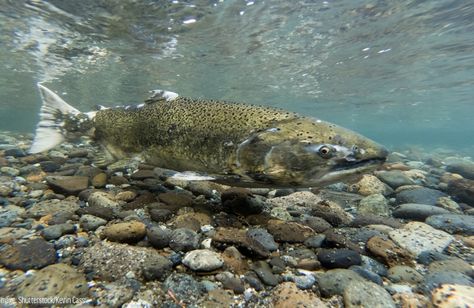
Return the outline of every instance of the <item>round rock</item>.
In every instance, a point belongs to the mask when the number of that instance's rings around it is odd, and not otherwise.
[[[213,251],[205,249],[198,250],[194,250],[187,253],[183,259],[182,263],[191,269],[195,271],[212,271],[219,268],[223,266],[224,262],[219,254]]]
[[[79,221],[82,228],[86,231],[93,231],[102,226],[107,224],[107,220],[103,219],[99,217],[87,214],[83,214],[85,215],[82,215]]]
[[[133,243],[137,242],[143,238],[146,234],[146,228],[144,224],[140,222],[136,221],[130,221],[128,222],[116,223],[105,228],[103,233],[105,237],[111,241],[129,243]]]
[[[428,217],[433,215],[450,213],[449,211],[440,207],[431,205],[423,204],[409,203],[401,204],[397,209],[393,211],[393,216],[397,218],[407,219],[411,220],[424,221]]]
[[[199,235],[194,231],[189,229],[183,228],[179,228],[172,231],[169,244],[170,248],[176,251],[180,251],[185,252],[197,249],[199,246]]]
[[[53,245],[40,238],[36,238],[25,242],[17,242],[12,245],[4,245],[0,251],[0,263],[9,269],[15,270],[19,269],[25,271],[32,269],[39,269],[56,262],[56,252]]]
[[[467,215],[453,214],[443,214],[431,216],[426,219],[426,223],[437,229],[440,229],[450,233],[460,233],[464,235],[474,235],[474,216]]]
[[[323,249],[318,254],[318,259],[324,267],[332,269],[333,268],[347,268],[353,265],[361,265],[361,259],[360,254],[355,251],[348,249],[333,249],[329,250]]]
[[[447,196],[446,194],[438,190],[428,188],[424,187],[412,189],[406,189],[401,191],[396,194],[396,199],[398,204],[409,203],[423,204],[432,205],[436,205],[438,198]]]
[[[394,308],[396,307],[390,294],[382,287],[372,282],[368,281],[356,281],[349,284],[344,290],[343,294],[345,307],[350,308],[358,308],[365,307],[370,308],[374,307],[387,308]]]

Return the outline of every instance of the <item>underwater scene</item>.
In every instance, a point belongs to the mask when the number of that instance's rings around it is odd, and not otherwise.
[[[2,0],[0,7],[0,307],[36,306],[127,307],[474,307],[474,5],[471,1],[299,0],[81,0]]]

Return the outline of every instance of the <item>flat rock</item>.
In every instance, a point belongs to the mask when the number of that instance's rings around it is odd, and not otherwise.
[[[168,259],[160,255],[156,249],[152,248],[132,246],[127,244],[103,241],[86,248],[80,264],[81,269],[92,274],[94,278],[110,281],[115,281],[124,278],[127,273],[131,272],[137,277],[145,278],[151,276],[150,271],[154,272],[152,277],[159,277],[164,278],[167,273],[171,270],[172,264]]]
[[[68,200],[64,200],[53,199],[41,201],[35,204],[31,207],[25,212],[24,216],[30,218],[40,218],[48,215],[52,215],[58,212],[65,212],[73,214],[79,209],[79,205],[76,201]]]
[[[305,240],[316,232],[307,226],[294,222],[290,222],[272,219],[267,222],[267,228],[270,234],[272,234],[275,240],[280,242],[301,243],[305,241]]]
[[[47,266],[27,278],[18,288],[16,292],[16,296],[39,298],[59,297],[60,298],[74,298],[87,297],[88,293],[88,286],[84,274],[81,273],[74,268],[66,264],[60,263]]]
[[[427,295],[431,293],[434,289],[441,285],[446,284],[464,285],[465,286],[474,287],[473,279],[464,274],[452,271],[443,271],[439,272],[429,273],[425,275],[423,281],[419,285],[420,289]]]
[[[41,235],[47,240],[54,240],[60,238],[62,235],[74,233],[76,229],[74,225],[69,223],[63,223],[65,224],[60,224],[49,226],[45,228],[41,231]]]
[[[180,300],[182,300],[184,304],[189,304],[185,306],[192,304],[194,304],[204,291],[200,283],[194,279],[191,275],[180,273],[174,273],[167,277],[163,284],[163,289],[166,294],[170,291]],[[168,304],[167,307],[174,307]],[[170,303],[175,304],[172,300]]]
[[[375,176],[373,175],[366,174],[362,176],[362,177],[358,182],[354,184],[351,188],[357,191],[360,195],[367,196],[375,194],[379,194],[386,195],[388,192],[386,185]]]
[[[365,281],[365,279],[352,270],[344,269],[334,269],[326,272],[318,276],[318,280],[319,289],[322,295],[326,297],[330,297],[336,295],[343,295],[344,290],[350,285],[358,281]]]
[[[395,195],[398,204],[410,203],[423,204],[432,205],[436,205],[438,198],[447,196],[446,194],[438,190],[433,189],[424,187],[419,187],[421,188],[407,189],[403,190],[399,192]]]
[[[358,209],[358,214],[371,214],[375,215],[389,217],[390,213],[388,201],[382,194],[372,194],[362,199],[359,204]]]
[[[224,262],[219,254],[213,251],[205,249],[201,249],[197,250],[194,250],[187,253],[183,259],[182,263],[191,269],[195,271],[212,271],[217,269],[223,266]]]
[[[474,163],[470,161],[453,161],[455,162],[448,163],[446,167],[446,171],[459,174],[465,178],[467,179],[474,180]]]
[[[87,189],[89,180],[89,178],[84,176],[47,176],[45,179],[55,192],[69,194],[67,195],[73,194],[77,194],[83,190]]]
[[[148,242],[154,247],[160,249],[162,249],[169,246],[169,244],[171,237],[171,230],[168,229],[164,227],[152,227],[147,229],[147,234]]]
[[[381,286],[369,281],[354,281],[345,288],[343,294],[344,300],[344,304],[346,308],[364,307],[365,308],[387,308],[396,307],[390,294]]]
[[[465,235],[474,235],[474,216],[457,214],[443,214],[431,216],[426,219],[426,223],[434,228],[443,230],[449,233],[459,233]]]
[[[28,234],[30,232],[26,229],[22,228],[2,227],[4,228],[0,228],[0,244],[11,244],[18,239],[19,239]]]
[[[273,297],[273,307],[277,308],[298,307],[319,307],[323,308],[329,306],[316,296],[313,292],[300,290],[295,283],[291,282],[284,282],[276,287],[273,291],[272,299]]]
[[[273,251],[277,250],[279,245],[275,242],[273,236],[266,230],[262,228],[250,228],[249,230],[248,228],[246,235],[249,241],[249,244],[263,246],[264,248],[265,249],[269,251]]]
[[[192,196],[185,192],[176,192],[172,191],[170,192],[162,193],[158,195],[159,200],[165,203],[166,204],[176,206],[181,208],[182,207],[188,207],[192,205],[193,201]]]
[[[412,256],[410,252],[399,246],[392,241],[391,240],[376,236],[373,236],[367,243],[367,248],[375,257],[379,259],[385,264],[389,266],[394,266],[399,264],[412,265],[414,256]]]
[[[462,273],[474,278],[474,270],[471,265],[467,262],[459,258],[453,257],[452,258],[443,260],[434,261],[430,263],[427,270],[431,273],[445,271],[452,271]]]
[[[337,227],[343,225],[349,225],[353,219],[352,215],[348,213],[338,204],[334,202],[326,200],[323,201],[311,206],[311,215],[322,218],[331,224],[332,226]]]
[[[257,257],[261,257],[265,258],[270,255],[270,251],[263,246],[259,241],[252,240],[247,236],[247,232],[245,230],[234,228],[228,228],[218,227],[216,231],[212,237],[212,244],[217,247],[222,248],[229,246],[235,246],[244,253]]]
[[[15,270],[19,269],[25,271],[32,269],[39,269],[56,262],[56,252],[53,245],[40,238],[36,238],[23,242],[16,242],[11,245],[4,245],[0,250],[0,264],[4,265],[7,269]]]
[[[429,250],[434,251],[441,252],[454,240],[453,236],[443,231],[435,229],[425,223],[417,222],[410,222],[401,229],[397,229],[390,232],[389,233],[390,238],[397,244],[416,256],[418,256],[421,252]]]
[[[120,208],[120,204],[116,201],[115,201],[113,196],[110,194],[105,192],[99,191],[95,191],[90,194],[87,200],[89,207],[105,208],[109,208],[113,210],[119,210]]]
[[[103,226],[107,224],[107,220],[104,219],[99,217],[88,214],[83,214],[85,215],[82,215],[79,221],[81,228],[85,230],[86,231],[94,231],[101,226]]]
[[[178,251],[185,252],[197,249],[199,246],[199,235],[195,231],[188,229],[184,228],[174,229],[171,233],[169,245],[173,250]]]
[[[411,267],[403,265],[398,265],[391,267],[388,272],[388,278],[394,283],[405,283],[416,284],[422,281],[423,277],[418,271]]]
[[[440,207],[431,205],[423,204],[410,203],[400,204],[397,209],[393,211],[393,216],[397,218],[406,219],[412,220],[423,221],[428,217],[434,215],[450,213],[449,211]]]
[[[136,221],[128,221],[130,222],[125,222],[113,224],[108,226],[104,229],[103,234],[108,240],[116,242],[133,243],[137,242],[146,236],[146,228],[144,224],[140,222]]]
[[[397,219],[392,218],[388,217],[382,217],[377,215],[371,214],[360,214],[355,217],[355,219],[351,222],[350,226],[353,227],[358,227],[370,225],[382,225],[389,226],[393,228],[400,228],[403,224]]]
[[[259,214],[264,210],[265,206],[265,202],[261,196],[254,195],[249,189],[237,187],[233,187],[222,192],[221,197],[223,207],[226,212],[233,213],[237,213],[242,215],[246,215]]]
[[[270,286],[274,286],[278,285],[278,277],[273,274],[271,269],[269,265],[266,261],[257,261],[252,264],[252,269],[258,276],[261,279],[263,283]]]
[[[431,295],[432,303],[436,303],[434,307],[440,308],[463,307],[474,307],[474,287],[470,286],[461,285],[453,284],[443,284],[432,291]]]
[[[321,265],[325,267],[330,269],[335,268],[347,268],[353,265],[361,265],[361,258],[358,252],[348,249],[324,249],[319,251],[318,255],[318,259],[321,263]]]
[[[462,179],[456,179],[458,180],[453,180],[448,183],[447,192],[451,195],[457,198],[456,200],[466,203],[474,207],[474,180]]]
[[[416,183],[401,171],[399,170],[391,170],[389,171],[383,171],[375,172],[375,174],[380,180],[388,185],[392,188],[395,189],[401,186],[410,185],[412,185]]]

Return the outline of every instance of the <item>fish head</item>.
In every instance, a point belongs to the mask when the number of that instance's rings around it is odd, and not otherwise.
[[[275,186],[288,186],[307,187],[322,186],[344,180],[352,180],[364,173],[374,170],[384,162],[388,152],[383,146],[359,134],[331,123],[306,118],[302,118],[278,124],[273,127],[260,131],[241,143],[237,151],[237,157],[240,170],[253,180],[266,183]]]

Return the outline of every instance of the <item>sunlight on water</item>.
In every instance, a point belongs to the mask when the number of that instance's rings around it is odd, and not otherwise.
[[[142,102],[150,89],[165,88],[186,96],[222,99],[276,106],[328,120],[359,131],[391,147],[414,145],[451,148],[473,155],[474,75],[474,5],[468,1],[453,2],[445,0],[429,1],[239,1],[235,0],[197,1],[6,1],[0,10],[0,59],[2,63],[0,74],[0,130],[32,131],[36,123],[39,99],[35,84],[42,82],[64,96],[72,104],[82,110],[92,109],[96,104],[111,105]]]

